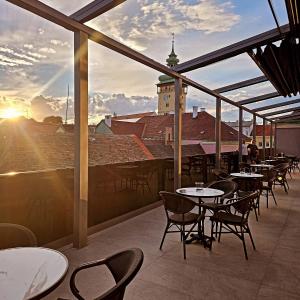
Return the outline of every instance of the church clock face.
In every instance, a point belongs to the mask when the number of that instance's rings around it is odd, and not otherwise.
[[[167,97],[169,96],[165,94],[163,97],[163,100],[166,102],[168,102],[169,97]]]

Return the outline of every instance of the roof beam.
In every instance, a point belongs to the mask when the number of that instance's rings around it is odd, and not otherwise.
[[[237,103],[241,105],[245,105],[261,101],[269,99],[276,97],[278,97],[281,95],[277,92],[274,92],[266,94],[251,98],[239,101]]]
[[[273,120],[274,122],[290,120],[295,120],[300,119],[300,114],[295,114],[297,115],[289,115],[281,117],[274,118]]]
[[[223,93],[234,90],[249,86],[267,81],[269,80],[265,77],[267,76],[258,76],[260,77],[253,78],[248,80],[242,81],[229,85],[213,90],[218,93]]]
[[[6,0],[39,16],[65,28],[74,32],[81,31],[88,34],[90,40],[91,40],[125,56],[141,63],[158,71],[173,77],[176,78],[182,78],[184,77],[168,67],[155,61],[123,44],[84,24],[82,24],[77,21],[72,19],[64,14],[45,4],[39,1],[35,0]]]
[[[69,16],[80,23],[84,23],[91,20],[100,15],[117,6],[127,0],[95,0],[83,7],[79,10]]]
[[[272,2],[272,0],[268,0],[269,6],[271,10],[273,17],[279,32],[281,34],[280,26],[278,21],[278,17],[277,16],[274,8]]]
[[[300,103],[300,98],[299,98],[297,99],[296,99],[284,102],[274,104],[253,109],[253,112],[257,112],[271,109],[284,106],[290,105],[298,103]]]
[[[78,21],[74,20],[51,7],[37,0],[7,0],[7,1],[27,10],[69,30],[76,32],[81,31],[88,35],[89,39],[101,45],[149,67],[153,69],[175,78],[182,79],[183,82],[216,98],[218,98],[236,107],[241,108],[249,113],[253,114],[253,111],[226,97],[221,95],[206,87],[178,73],[172,69],[138,52],[123,44],[84,24],[79,23]],[[254,114],[259,117],[265,118],[256,113]]]
[[[277,111],[263,114],[261,116],[265,117],[269,117],[275,115],[286,113],[298,110],[300,110],[300,106],[292,108],[291,108]]]
[[[288,34],[290,30],[289,23],[280,27],[281,32],[282,30],[282,35],[279,33],[277,28],[273,29],[249,38],[225,47],[193,59],[177,65],[173,69],[178,72],[182,73],[190,71],[212,64],[220,61],[226,59],[233,57],[253,49],[254,48],[265,45],[268,43],[277,41],[281,39]]]

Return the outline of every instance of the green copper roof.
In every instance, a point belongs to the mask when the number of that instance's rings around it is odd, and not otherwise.
[[[159,79],[159,83],[167,83],[176,81],[174,79],[174,78],[164,74],[162,75],[160,75],[158,79]]]
[[[171,35],[173,36],[172,43],[172,49],[168,59],[166,59],[167,64],[169,67],[173,67],[177,65],[179,61],[179,58],[178,60],[176,53],[175,55],[174,46],[174,33]]]
[[[178,60],[176,53],[175,55],[174,46],[174,33],[171,35],[173,36],[172,41],[172,48],[171,52],[166,60],[167,64],[170,68],[176,66],[179,62],[179,58]],[[171,77],[167,75],[160,75],[159,78],[158,77],[160,83],[167,83],[176,81]]]

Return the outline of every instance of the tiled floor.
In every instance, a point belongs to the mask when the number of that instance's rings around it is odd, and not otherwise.
[[[241,241],[236,237],[229,235],[223,235],[220,243],[215,242],[211,252],[200,245],[187,245],[187,260],[183,259],[181,243],[177,234],[167,235],[162,252],[158,248],[165,225],[165,216],[162,206],[97,234],[90,238],[89,247],[79,250],[70,248],[63,251],[69,259],[70,265],[69,273],[63,284],[46,299],[54,299],[58,296],[73,299],[68,286],[69,275],[74,267],[84,262],[98,259],[125,248],[138,247],[144,251],[145,259],[141,270],[135,279],[127,288],[125,299],[139,300],[144,299],[170,299],[174,300],[201,299],[300,299],[300,174],[296,173],[289,181],[290,188],[288,196],[279,187],[275,188],[278,205],[277,208],[271,199],[268,210],[266,206],[265,199],[261,198],[261,217],[257,223],[253,214],[249,219],[257,249],[253,251],[249,238],[247,241],[249,260],[245,260]],[[79,277],[79,286],[85,299],[91,299],[113,285],[113,280],[107,270],[101,268],[91,271],[85,271]]]

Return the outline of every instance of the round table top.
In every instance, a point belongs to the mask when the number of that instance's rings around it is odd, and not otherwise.
[[[33,247],[20,247],[0,250],[0,282],[1,300],[20,300],[31,299],[47,292],[60,283],[66,274],[68,267],[68,260],[63,254],[55,250],[45,248]]]
[[[268,164],[252,164],[249,166],[253,167],[262,168],[272,168],[275,166]]]
[[[260,178],[264,176],[262,174],[252,173],[230,173],[231,176],[242,178]]]
[[[177,193],[183,195],[194,197],[206,198],[217,197],[224,195],[224,191],[216,189],[210,188],[205,188],[191,187],[187,187],[185,188],[181,188],[176,190]]]

